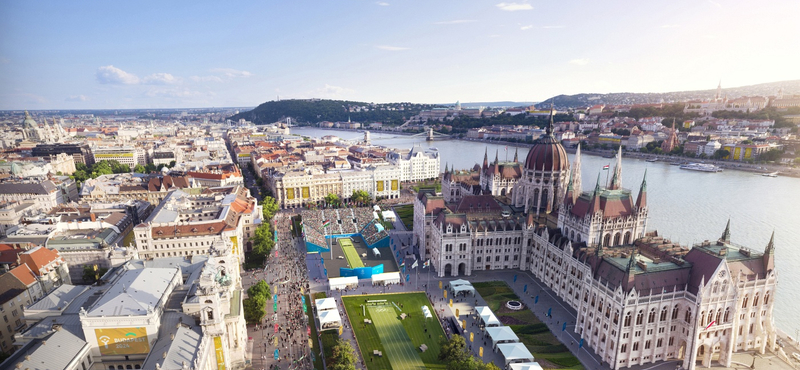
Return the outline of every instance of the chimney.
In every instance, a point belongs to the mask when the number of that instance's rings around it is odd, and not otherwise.
[[[93,213],[90,213],[90,219],[93,223],[94,222],[96,221],[96,217],[95,213],[91,212]]]

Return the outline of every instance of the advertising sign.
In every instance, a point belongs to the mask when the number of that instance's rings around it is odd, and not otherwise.
[[[376,183],[377,189],[377,191],[380,192],[384,191],[384,183],[383,181],[379,181]]]
[[[398,190],[398,180],[391,180],[391,190],[395,191]]]
[[[292,188],[288,188],[290,189],[286,189],[287,193],[287,199],[292,200],[290,199],[294,199],[294,189]]]
[[[310,192],[309,187],[302,187],[302,195],[303,199],[307,199],[310,198]]]
[[[129,328],[99,329],[95,329],[95,332],[100,351],[102,355],[118,355],[145,354],[150,351],[149,343],[147,337],[146,328],[142,327],[131,327]]]
[[[222,345],[222,340],[220,336],[214,336],[214,344],[217,364],[218,370],[226,370],[225,364],[224,351]]]

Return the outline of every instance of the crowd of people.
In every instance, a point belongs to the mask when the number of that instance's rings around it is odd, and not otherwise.
[[[376,221],[372,208],[366,207],[356,207],[352,208],[319,210],[305,210],[300,213],[303,221],[303,236],[306,241],[317,245],[323,247],[327,246],[325,235],[338,234],[349,234],[362,233],[367,243],[371,245],[388,236],[388,232],[384,230],[380,231],[375,226]],[[326,221],[330,222],[326,229],[324,225]]]
[[[309,292],[309,285],[307,268],[305,262],[305,254],[298,249],[297,244],[289,232],[290,228],[291,217],[278,215],[277,234],[278,241],[262,273],[265,280],[269,281],[272,288],[272,293],[277,296],[277,311],[271,315],[267,315],[260,326],[264,328],[262,332],[263,350],[261,357],[264,363],[269,359],[274,358],[274,349],[278,350],[277,368],[283,368],[284,363],[288,365],[287,369],[308,369],[313,368],[311,352],[309,346],[309,328],[306,315],[311,316],[311,302],[305,301],[307,313],[303,309],[303,294]]]
[[[379,220],[375,219],[370,222],[362,231],[361,233],[364,239],[369,245],[373,245],[382,239],[389,236],[387,231],[384,229]],[[380,225],[380,227],[377,226]]]

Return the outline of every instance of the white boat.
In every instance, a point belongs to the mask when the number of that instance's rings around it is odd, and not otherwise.
[[[705,172],[720,172],[724,170],[716,166],[711,164],[699,163],[691,163],[685,164],[680,166],[681,169],[691,170]]]
[[[772,173],[768,173],[762,174],[762,176],[767,177],[775,178],[778,177],[778,172],[774,172]]]

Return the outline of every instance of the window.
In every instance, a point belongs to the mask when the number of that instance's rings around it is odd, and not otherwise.
[[[624,319],[624,327],[629,327],[631,324],[631,312],[627,312]]]
[[[633,345],[632,350],[634,351],[638,351],[639,345],[639,343],[637,342],[635,343],[633,343]]]
[[[756,294],[753,301],[753,307],[754,307],[758,306],[759,298],[759,293],[756,293]]]
[[[672,312],[672,319],[674,320],[678,318],[678,316],[679,310],[678,305],[675,305]]]
[[[674,345],[674,337],[670,337],[668,341],[668,345],[670,346]]]
[[[663,306],[660,317],[660,321],[666,321],[667,317],[668,310],[666,306],[664,308]]]
[[[621,347],[620,352],[622,353],[626,353],[627,351],[627,344],[623,344]]]
[[[653,323],[655,320],[655,308],[652,308],[649,313],[648,316],[648,323]]]
[[[636,325],[642,325],[643,321],[643,312],[644,311],[640,310],[637,315],[636,320]]]
[[[657,348],[658,348],[662,347],[663,341],[662,337],[661,339],[660,337],[657,341]]]
[[[770,294],[770,292],[767,292],[765,295],[764,300],[764,304],[765,306],[769,304]]]
[[[649,340],[648,339],[645,343],[644,349],[649,349],[651,345],[651,341]]]
[[[743,300],[742,308],[747,308],[748,301],[748,297],[746,294]]]

